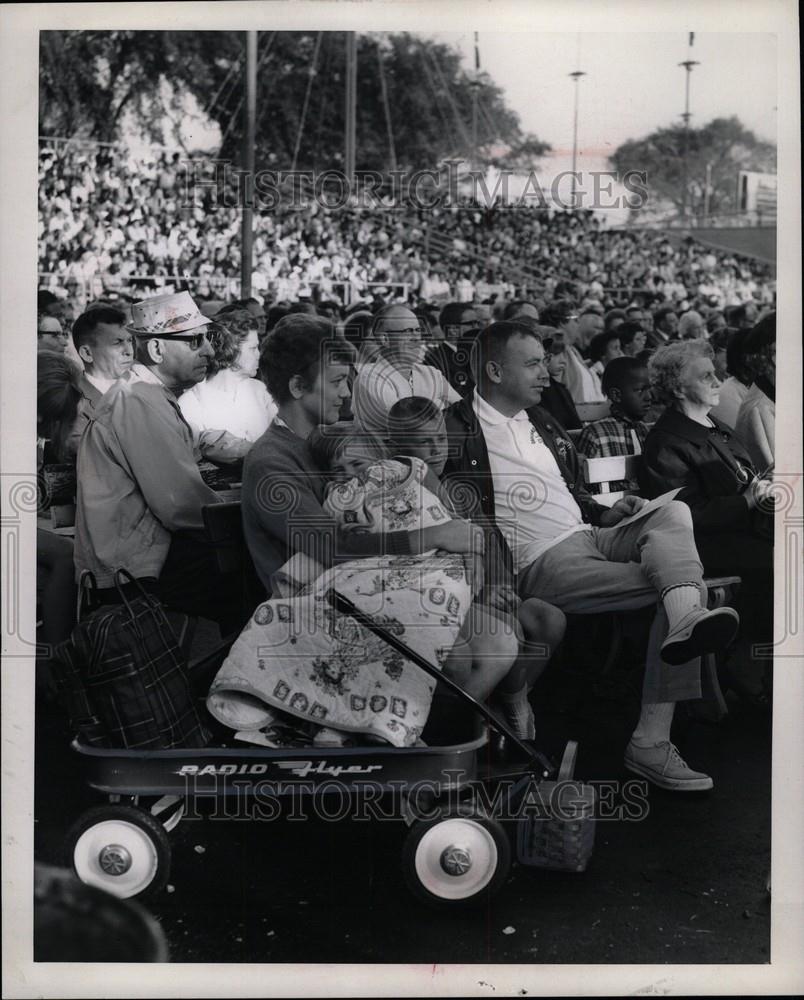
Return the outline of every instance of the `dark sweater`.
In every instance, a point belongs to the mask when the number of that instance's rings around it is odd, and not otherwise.
[[[405,531],[384,534],[372,533],[341,532],[337,523],[323,508],[326,480],[325,471],[316,465],[307,442],[284,426],[272,424],[250,450],[244,462],[241,508],[246,542],[262,584],[270,591],[270,577],[294,554],[301,551],[327,568],[338,562],[369,555],[410,553],[409,533]]]
[[[566,387],[551,377],[547,388],[543,390],[542,396],[539,406],[550,414],[567,430],[581,429],[583,425],[571,396]]]

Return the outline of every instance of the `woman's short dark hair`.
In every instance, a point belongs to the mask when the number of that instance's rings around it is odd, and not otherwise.
[[[610,329],[595,335],[590,341],[588,350],[590,360],[594,363],[602,359],[610,342],[620,339],[619,328],[615,328],[614,330]]]
[[[342,321],[342,326],[345,338],[356,347],[360,347],[364,341],[370,337],[374,321],[374,317],[372,313],[367,310],[361,310],[352,313]]]
[[[644,332],[644,327],[640,322],[633,320],[627,320],[616,328],[615,333],[619,338],[621,342],[621,346],[624,348],[630,345],[638,333]]]
[[[280,320],[264,341],[260,355],[259,374],[277,405],[287,402],[293,397],[288,384],[293,377],[301,377],[310,388],[325,364],[350,364],[351,355],[347,344],[335,335],[334,327],[330,320],[299,313],[286,316]]]
[[[207,375],[211,376],[222,370],[231,368],[237,357],[244,340],[252,333],[258,333],[259,325],[257,318],[244,310],[224,314],[218,313],[207,330],[207,335],[215,355],[209,360]]]

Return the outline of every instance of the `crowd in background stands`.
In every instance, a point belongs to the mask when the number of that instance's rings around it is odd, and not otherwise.
[[[451,300],[480,302],[523,294],[546,302],[562,296],[598,301],[607,307],[633,300],[649,306],[668,301],[683,310],[696,306],[721,309],[753,300],[763,307],[773,304],[774,287],[768,266],[688,241],[679,247],[657,232],[607,230],[591,212],[555,212],[532,207],[442,207],[381,212],[348,207],[331,212],[312,200],[296,208],[286,201],[270,211],[255,211],[253,291],[267,303],[332,300],[349,303],[374,294],[442,305]],[[185,288],[200,300],[231,298],[240,272],[240,215],[233,193],[209,184],[194,185],[190,198],[187,160],[179,154],[155,149],[150,157],[134,158],[120,148],[42,143],[39,159],[39,286],[72,298],[80,310],[90,301],[117,295],[132,298]]]

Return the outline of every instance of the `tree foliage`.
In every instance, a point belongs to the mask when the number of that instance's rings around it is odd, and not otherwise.
[[[179,113],[184,95],[193,94],[202,110],[222,129],[221,156],[236,161],[240,150],[244,96],[245,34],[241,32],[69,31],[42,33],[40,71],[40,131],[44,134],[82,137],[108,141],[118,138],[125,113],[147,137],[159,140],[163,115]],[[535,136],[522,134],[517,115],[507,107],[502,91],[483,73],[475,83],[461,65],[460,55],[446,45],[407,33],[384,35],[362,33],[358,35],[357,169],[387,170],[392,163],[388,124],[380,83],[380,63],[384,74],[395,159],[400,170],[434,166],[448,156],[470,156],[473,143],[473,87],[477,87],[477,143],[486,162],[493,160],[492,150],[509,150],[514,161],[531,164],[550,148]],[[288,169],[295,160],[296,168],[321,170],[343,167],[345,107],[346,36],[343,32],[266,32],[258,38],[257,167]]]
[[[709,212],[713,214],[737,211],[737,176],[739,170],[776,171],[776,147],[759,139],[734,116],[729,118],[717,118],[698,129],[690,128],[687,135],[688,191],[688,214],[700,215],[704,214],[708,164],[710,170]],[[644,138],[623,143],[610,157],[611,166],[621,175],[633,170],[647,172],[647,183],[651,196],[648,208],[656,210],[663,204],[681,209],[684,168],[684,127],[675,126],[659,129]]]

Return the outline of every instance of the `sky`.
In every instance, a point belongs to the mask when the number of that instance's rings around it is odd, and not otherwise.
[[[776,38],[771,34],[696,33],[690,57],[687,31],[670,33],[606,34],[501,33],[479,32],[480,65],[505,92],[509,106],[519,114],[523,129],[552,144],[558,157],[571,156],[574,85],[568,74],[578,68],[588,74],[579,83],[579,145],[582,155],[598,163],[626,139],[642,137],[658,127],[678,123],[684,108],[685,70],[677,64],[689,58],[699,61],[691,76],[691,126],[699,126],[716,117],[736,116],[761,139],[776,141]],[[473,67],[473,32],[432,36],[461,49],[468,69]]]

